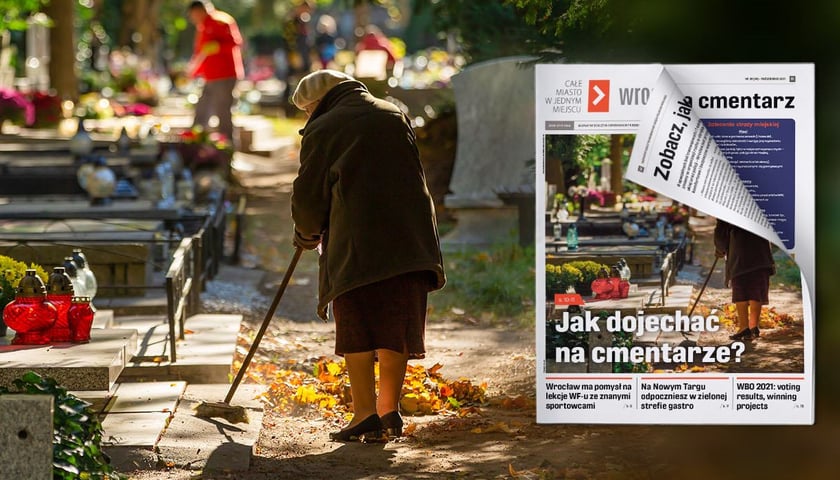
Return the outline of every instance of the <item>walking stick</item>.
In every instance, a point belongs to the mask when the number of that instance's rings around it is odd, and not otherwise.
[[[688,314],[688,317],[690,317],[695,309],[714,271],[717,262],[719,257],[715,256],[715,259],[711,268],[705,280],[691,309]]]

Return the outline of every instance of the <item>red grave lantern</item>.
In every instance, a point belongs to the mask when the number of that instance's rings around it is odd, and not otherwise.
[[[54,325],[48,330],[48,336],[52,342],[71,342],[71,334],[67,315],[70,308],[74,293],[74,289],[71,278],[67,274],[64,267],[55,267],[52,274],[48,277],[46,299],[56,307],[57,313],[57,319]]]
[[[5,323],[17,332],[11,344],[20,345],[41,345],[51,343],[47,332],[56,322],[58,314],[56,307],[46,300],[46,288],[34,269],[27,269],[17,288],[15,299],[5,306],[3,313]]]
[[[72,302],[68,314],[68,318],[72,341],[76,343],[86,343],[90,341],[90,335],[95,311],[91,302],[91,297],[76,296],[72,298]]]

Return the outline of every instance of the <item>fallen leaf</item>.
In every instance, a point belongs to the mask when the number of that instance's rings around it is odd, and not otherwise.
[[[485,428],[478,427],[472,430],[472,433],[496,433],[498,432],[511,434],[514,433],[518,433],[518,430],[511,429],[505,422],[498,422]]]

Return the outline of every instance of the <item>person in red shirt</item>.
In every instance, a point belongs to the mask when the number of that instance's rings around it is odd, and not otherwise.
[[[233,105],[233,91],[238,80],[244,77],[244,69],[241,52],[242,38],[235,19],[227,13],[217,10],[208,0],[193,0],[188,7],[188,19],[197,27],[193,54],[189,66],[189,75],[195,78],[202,77],[205,81],[202,94],[195,107],[194,126],[199,125],[208,128],[211,116],[218,116],[218,131],[226,135],[229,141],[233,142],[233,126],[231,109]]]

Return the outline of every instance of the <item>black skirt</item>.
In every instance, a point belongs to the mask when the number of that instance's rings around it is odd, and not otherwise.
[[[384,349],[408,353],[410,358],[416,359],[425,358],[425,325],[428,293],[431,289],[433,272],[418,271],[400,275],[354,289],[339,296],[333,300],[333,310],[336,326],[336,339],[335,354],[342,355],[349,353],[358,353]]]
[[[769,304],[769,279],[771,271],[763,268],[731,278],[732,296],[732,302],[757,301],[764,305]]]

